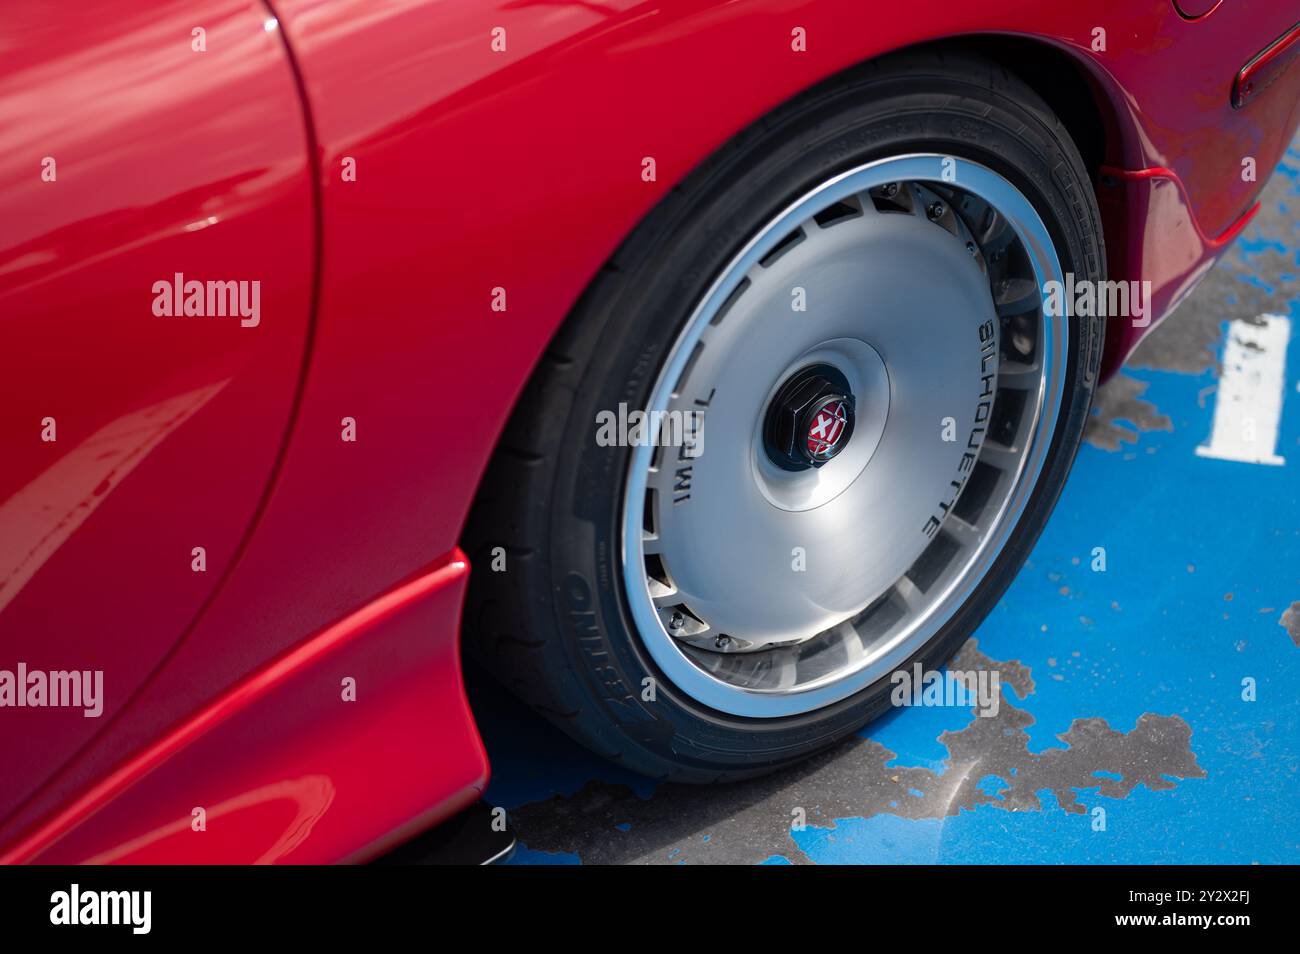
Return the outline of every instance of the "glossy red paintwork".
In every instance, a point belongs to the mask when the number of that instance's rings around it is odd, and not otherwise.
[[[0,12],[6,50],[0,74],[0,371],[4,397],[0,441],[0,668],[104,669],[106,705],[99,719],[68,709],[0,709],[0,764],[24,769],[0,771],[1,818],[117,716],[198,615],[238,553],[281,448],[305,354],[313,274],[313,192],[302,110],[283,44],[254,0],[97,3],[95,16],[55,17],[45,2],[9,0]],[[178,273],[200,280],[261,280],[259,325],[242,328],[239,319],[155,317],[152,284]],[[206,26],[206,52],[192,50],[191,28]],[[206,572],[192,571],[193,547],[206,550]],[[45,418],[53,418],[55,441],[41,440]],[[53,158],[54,181],[42,180],[44,158]]]
[[[25,725],[23,746],[51,748],[43,764],[23,776],[0,838],[17,860],[265,859],[290,828],[303,832],[284,861],[359,858],[396,832],[435,821],[476,795],[486,780],[481,747],[465,708],[455,649],[463,568],[447,577],[463,521],[489,453],[533,365],[592,276],[655,201],[735,132],[808,86],[888,50],[954,35],[1014,34],[1061,50],[1093,84],[1109,135],[1103,155],[1115,185],[1100,186],[1113,278],[1149,278],[1165,304],[1185,293],[1247,211],[1294,129],[1300,78],[1294,70],[1242,111],[1229,105],[1234,73],[1295,20],[1291,0],[1226,5],[1190,22],[1169,3],[1053,5],[1027,0],[983,4],[938,0],[913,17],[875,16],[854,0],[565,4],[413,0],[273,0],[278,22],[251,0],[205,0],[202,8],[114,0],[122,13],[95,26],[60,20],[55,40],[27,1],[0,8],[0,35],[31,36],[16,61],[0,61],[0,110],[47,82],[85,90],[83,112],[92,111],[94,85],[78,85],[76,63],[106,61],[125,77],[148,75],[147,65],[176,33],[185,52],[196,16],[226,13],[246,58],[227,63],[213,110],[186,105],[185,61],[162,61],[167,83],[132,82],[140,125],[82,121],[88,151],[142,164],[167,149],[167,169],[98,181],[99,194],[136,212],[140,237],[118,222],[74,245],[52,246],[54,272],[93,267],[102,242],[137,260],[97,279],[116,298],[93,313],[94,338],[61,335],[89,369],[84,380],[56,379],[66,415],[103,407],[104,420],[148,405],[142,395],[184,393],[159,381],[203,382],[210,362],[241,384],[240,399],[220,413],[216,400],[175,429],[59,548],[88,562],[36,573],[49,603],[83,604],[51,634],[33,610],[0,643],[0,668],[39,639],[65,640],[64,668],[104,660],[107,681],[128,687],[110,717],[62,731],[42,717]],[[74,295],[11,297],[13,250],[64,223],[81,235],[89,213],[70,205],[63,221],[42,227],[38,144],[0,151],[0,318],[6,339],[32,348],[31,327],[76,329],[84,307]],[[208,350],[134,315],[140,280],[215,269],[287,290],[259,329],[205,328]],[[228,210],[202,248],[163,243],[188,188]],[[179,568],[189,574],[190,539],[222,528],[228,540],[197,595],[166,576],[164,555],[182,543]],[[35,486],[64,456],[40,457],[37,423],[1,432],[21,466],[5,473],[10,491]],[[221,847],[190,838],[188,815],[194,805],[221,806]],[[335,658],[365,674],[357,704],[339,703]],[[89,561],[116,576],[117,606],[97,592]],[[1112,365],[1133,345],[1140,330],[1123,325],[1108,345]],[[113,362],[124,362],[126,398],[104,393]],[[160,39],[121,40],[143,22],[164,25]],[[319,202],[320,259],[312,271],[312,198]],[[1256,157],[1259,181],[1241,179],[1241,157]],[[641,181],[642,157],[657,158],[658,181]],[[790,30],[807,30],[808,52],[791,52]],[[144,328],[125,355],[118,328]],[[43,387],[39,372],[20,374],[24,392]],[[15,233],[10,208],[39,223]],[[356,442],[340,440],[343,418],[356,420]],[[1094,27],[1106,29],[1107,50],[1092,51]],[[506,289],[507,311],[492,310],[494,288]],[[506,51],[490,46],[496,26],[506,28]],[[42,416],[29,396],[21,417]]]

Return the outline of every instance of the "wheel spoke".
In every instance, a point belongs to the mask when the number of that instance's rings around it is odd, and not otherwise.
[[[1009,223],[996,209],[992,209],[990,220],[977,239],[981,247],[1000,246],[1006,244],[1009,232],[1014,234]]]
[[[1026,278],[1002,279],[998,284],[994,297],[995,306],[1000,317],[1007,317],[1022,314],[1041,305],[1041,300],[1037,283]]]
[[[915,613],[921,611],[925,606],[926,598],[922,590],[906,575],[898,580],[894,587],[894,598],[905,607],[908,613]]]
[[[674,587],[667,587],[656,580],[649,580],[649,586],[652,602],[656,608],[663,608],[674,605],[680,601],[679,591]]]
[[[964,549],[978,547],[983,541],[984,531],[963,519],[955,513],[950,513],[944,522],[941,531],[953,539]]]
[[[1004,473],[1014,473],[1019,467],[1022,456],[1019,449],[1010,448],[991,440],[986,440],[980,449],[979,460]]]
[[[1041,370],[1034,364],[1003,360],[999,366],[998,373],[998,386],[1018,390],[1035,390],[1040,386],[1042,379]]]

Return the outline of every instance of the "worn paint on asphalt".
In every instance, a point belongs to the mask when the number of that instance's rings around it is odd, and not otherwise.
[[[1177,779],[1205,777],[1190,749],[1191,730],[1180,717],[1143,714],[1129,733],[1115,731],[1101,718],[1076,719],[1058,738],[1066,745],[1031,753],[1026,729],[1035,719],[1005,699],[994,717],[981,717],[972,708],[965,728],[941,733],[937,740],[948,752],[941,767],[894,765],[899,756],[877,741],[861,737],[790,772],[716,788],[717,802],[700,810],[708,792],[696,786],[664,784],[647,801],[625,786],[590,781],[574,796],[558,796],[511,811],[511,820],[533,852],[558,853],[597,863],[727,862],[754,863],[779,857],[797,864],[813,860],[803,845],[814,845],[841,824],[885,815],[908,819],[941,819],[984,806],[1010,812],[1043,811],[1042,794],[1050,793],[1057,807],[1071,814],[1087,814],[1084,793],[1096,789],[1099,798],[1123,799],[1141,784],[1154,792],[1173,788]],[[1035,691],[1031,671],[1017,662],[989,661],[971,640],[952,664],[964,671],[995,670],[1024,699]],[[702,816],[714,818],[707,841],[690,836],[698,829]]]

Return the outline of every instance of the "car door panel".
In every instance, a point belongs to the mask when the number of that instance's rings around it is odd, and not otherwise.
[[[6,814],[116,715],[192,624],[237,554],[274,469],[294,404],[309,327],[316,233],[306,128],[290,62],[275,21],[261,3],[244,0],[152,3],[106,0],[89,10],[18,0],[0,9],[0,182],[0,332],[0,667],[23,692],[0,710],[0,761],[24,771],[0,773],[0,817]],[[16,683],[20,666],[28,673],[102,672],[97,714]]]

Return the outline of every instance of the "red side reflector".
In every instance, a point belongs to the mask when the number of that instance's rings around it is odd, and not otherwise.
[[[1250,60],[1238,73],[1233,86],[1232,102],[1233,108],[1240,108],[1249,102],[1284,74],[1300,54],[1300,23],[1298,23]]]

